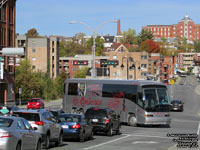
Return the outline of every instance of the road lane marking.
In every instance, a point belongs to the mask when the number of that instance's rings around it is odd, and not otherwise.
[[[139,136],[144,137],[148,137],[161,138],[171,139],[171,137],[167,137],[159,136],[147,135],[143,135],[137,134],[139,135],[132,134],[134,135],[129,135],[132,136],[137,136],[135,137]]]
[[[199,135],[200,129],[200,121],[199,124],[197,132],[197,135]]]
[[[155,144],[159,142],[151,141],[134,141],[136,142],[132,142],[132,144],[138,144],[142,143],[147,144]]]
[[[99,147],[103,145],[109,144],[110,143],[115,142],[122,139],[129,137],[131,135],[126,135],[126,136],[119,138],[118,138],[114,140],[113,140],[103,143],[96,145],[86,148],[83,149],[86,150],[87,150]]]
[[[193,90],[192,87],[188,85],[187,87],[189,87],[193,92],[194,88]]]

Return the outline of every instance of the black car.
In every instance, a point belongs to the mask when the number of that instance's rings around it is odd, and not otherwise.
[[[61,114],[65,112],[61,109],[49,109],[49,110],[56,118]]]
[[[96,133],[99,132],[105,132],[108,136],[112,136],[113,135],[113,131],[116,131],[116,134],[121,134],[121,124],[119,115],[116,115],[115,111],[108,108],[88,108],[85,114],[86,119],[87,119],[92,123],[94,132]]]
[[[82,114],[76,114],[65,113],[61,114],[57,117],[61,124],[63,129],[63,138],[66,139],[77,139],[81,142],[84,142],[86,138],[93,139],[93,127],[91,123],[86,120],[84,115]]]
[[[183,107],[184,103],[180,100],[176,99],[177,100],[171,100],[171,103],[170,107],[171,111],[183,111],[184,108]]]

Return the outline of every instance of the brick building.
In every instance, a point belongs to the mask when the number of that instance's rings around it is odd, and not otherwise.
[[[183,37],[187,38],[189,41],[198,40],[200,39],[200,24],[195,24],[190,17],[186,14],[184,18],[176,24],[170,25],[148,25],[141,28],[143,29],[152,31],[154,38],[168,38]]]
[[[6,104],[11,101],[15,101],[15,87],[16,89],[15,81],[15,77],[14,73],[15,71],[15,67],[13,63],[9,63],[15,59],[15,58],[11,56],[7,56],[3,57],[1,52],[3,48],[10,48],[15,47],[15,39],[16,13],[16,0],[9,0],[1,7],[0,8],[0,63],[3,63],[3,78],[4,79],[0,78],[0,103],[2,103]]]

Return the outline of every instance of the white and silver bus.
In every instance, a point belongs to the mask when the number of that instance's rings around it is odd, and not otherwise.
[[[135,126],[139,124],[148,125],[170,125],[171,121],[170,112],[170,101],[167,86],[159,82],[143,80],[110,80],[88,79],[66,79],[65,81],[63,99],[63,110],[68,113],[76,112],[83,113],[90,107],[109,108],[115,110],[118,115],[120,115],[121,122],[125,122],[132,126]]]

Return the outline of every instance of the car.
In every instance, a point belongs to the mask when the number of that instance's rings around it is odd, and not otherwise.
[[[40,133],[35,131],[38,128],[32,128],[28,121],[23,118],[19,117],[9,116],[0,116],[0,149],[13,150],[21,150],[21,149],[25,150],[38,149],[36,150],[41,149],[41,137]]]
[[[64,113],[65,112],[61,109],[47,109],[57,118],[60,114]]]
[[[50,145],[50,142],[55,142],[56,146],[58,146],[62,145],[63,141],[63,131],[62,127],[59,123],[57,119],[54,117],[52,113],[45,109],[23,109],[15,111],[12,114],[27,119],[33,128],[36,127],[38,132],[41,134],[42,138],[43,145],[48,149]]]
[[[29,102],[28,100],[27,109],[38,109],[42,108],[42,110],[45,106],[43,100],[40,98],[32,98]]]
[[[184,106],[183,107],[184,104],[181,100],[177,99],[175,99],[171,100],[171,102],[170,107],[171,111],[182,111],[185,109],[183,108]]]
[[[59,121],[60,120],[63,130],[64,139],[77,139],[81,142],[84,142],[86,138],[93,139],[93,127],[91,123],[86,120],[84,114],[77,114],[63,113],[58,116]]]
[[[101,132],[105,132],[108,136],[112,136],[113,135],[113,131],[116,131],[116,134],[121,134],[121,127],[120,116],[116,114],[117,113],[113,110],[109,108],[100,108],[92,107],[88,109],[87,108],[85,115],[86,119],[88,120],[92,123],[93,127],[94,133]]]

